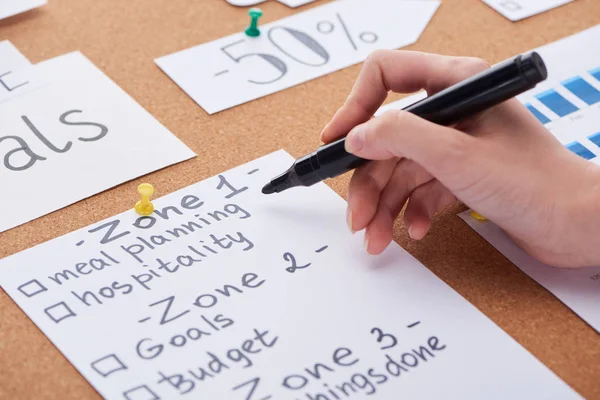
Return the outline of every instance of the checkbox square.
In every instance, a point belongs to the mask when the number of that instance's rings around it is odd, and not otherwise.
[[[38,294],[48,290],[47,288],[36,279],[27,282],[23,284],[18,287],[18,290],[26,296],[28,297],[32,297]]]
[[[125,399],[130,400],[160,400],[160,397],[153,392],[147,385],[141,385],[130,389],[123,393]]]
[[[114,354],[110,354],[95,361],[91,363],[91,366],[96,372],[104,377],[106,377],[115,372],[127,369],[127,366]]]
[[[76,315],[68,306],[65,302],[60,302],[58,303],[46,308],[44,311],[56,324],[67,318],[71,317],[75,317]]]

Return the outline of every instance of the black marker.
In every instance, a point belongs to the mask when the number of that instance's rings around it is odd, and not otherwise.
[[[505,61],[433,95],[411,105],[403,109],[427,120],[442,125],[450,125],[516,96],[536,86],[536,84],[546,79],[547,73],[543,60],[535,51]],[[329,144],[321,146],[318,150],[295,161],[290,169],[263,187],[262,193],[267,194],[275,193],[297,186],[310,186],[323,180],[335,177],[360,166],[369,161],[355,156],[345,151],[345,137]]]

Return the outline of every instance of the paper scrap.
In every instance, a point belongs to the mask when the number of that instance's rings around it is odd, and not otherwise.
[[[105,399],[339,399],[343,398],[480,399],[534,398],[541,399],[575,399],[579,396],[522,347],[394,242],[380,257],[365,254],[360,235],[351,235],[345,224],[345,202],[323,183],[266,197],[260,191],[263,184],[294,161],[289,154],[279,151],[156,200],[154,215],[143,218],[129,211],[0,260],[0,285]]]
[[[0,0],[0,19],[10,17],[32,9],[37,8],[47,3],[47,0]]]
[[[549,10],[571,2],[574,0],[481,0],[485,3],[507,18],[512,21],[517,21]]]
[[[27,67],[35,76],[31,80],[44,81],[45,85],[0,103],[0,185],[4,194],[0,198],[0,232],[14,227],[132,179],[167,166],[193,157],[194,153],[173,135],[80,53],[75,52]]]
[[[262,34],[257,38],[249,38],[242,32],[156,59],[156,64],[188,94],[199,105],[210,114],[271,94],[363,61],[373,50],[398,48],[414,43],[418,38],[439,6],[439,1],[423,1],[371,0],[368,7],[362,0],[339,0],[260,27]]]

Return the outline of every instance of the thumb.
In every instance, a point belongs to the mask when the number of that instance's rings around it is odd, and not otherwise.
[[[398,110],[390,110],[382,115],[355,127],[348,135],[345,142],[346,150],[359,157],[371,160],[383,160],[397,157],[410,159],[421,165],[430,173],[438,178],[450,172],[449,168],[461,170],[469,165],[469,161],[474,152],[475,138],[455,129],[435,124],[406,111]]]

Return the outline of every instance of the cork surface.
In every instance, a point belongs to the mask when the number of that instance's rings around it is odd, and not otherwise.
[[[198,154],[197,158],[153,173],[142,180],[152,182],[161,196],[283,147],[294,156],[300,156],[319,145],[318,133],[345,99],[360,68],[355,66],[212,116],[208,115],[179,89],[152,61],[157,57],[245,29],[248,21],[246,9],[230,6],[223,0],[76,0],[51,0],[43,8],[0,21],[0,40],[9,39],[34,63],[78,49],[192,149]],[[418,243],[410,241],[400,222],[395,226],[395,240],[492,320],[588,400],[600,398],[600,336],[553,296],[520,271],[458,218],[457,207],[439,215],[430,236]],[[443,0],[442,5],[418,42],[409,49],[447,54],[479,56],[493,63],[600,23],[600,0],[580,0],[514,24],[478,0]],[[0,289],[0,399],[96,399],[99,395],[4,292]],[[0,234],[0,258],[18,252],[131,208],[137,199],[135,189],[142,179],[137,179],[19,227]],[[298,12],[272,1],[262,5],[266,23]],[[345,197],[349,176],[344,176],[328,183],[334,190]],[[299,9],[305,10],[328,1],[322,0]]]

